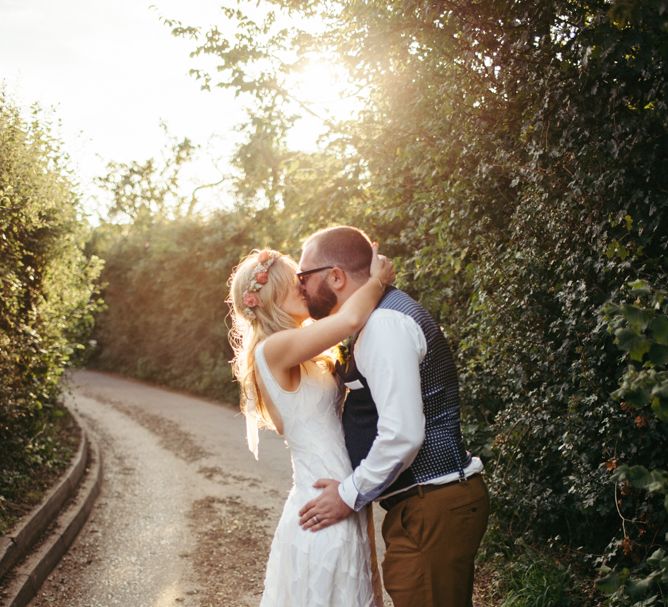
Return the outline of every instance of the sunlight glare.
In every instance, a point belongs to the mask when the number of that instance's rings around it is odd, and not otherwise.
[[[318,55],[309,57],[300,69],[295,71],[287,83],[288,93],[297,106],[296,112],[300,117],[288,136],[288,144],[290,148],[313,152],[318,146],[317,140],[325,131],[329,124],[352,119],[362,106],[360,91],[355,89],[344,66],[331,56]]]

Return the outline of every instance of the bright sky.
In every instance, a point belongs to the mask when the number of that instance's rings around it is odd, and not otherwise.
[[[231,92],[202,93],[194,79],[188,76],[190,47],[186,41],[174,38],[158,18],[158,12],[195,23],[214,18],[216,2],[191,0],[187,3],[170,0],[151,0],[158,10],[151,10],[146,0],[0,0],[0,74],[11,96],[23,107],[38,102],[43,108],[54,108],[54,117],[62,121],[60,135],[81,179],[81,188],[85,194],[94,193],[93,177],[103,173],[107,161],[141,160],[158,155],[166,140],[159,123],[163,119],[174,136],[188,137],[205,146],[213,133],[228,134],[228,142],[215,139],[219,154],[230,154],[234,126],[241,116]],[[203,163],[201,182],[219,179],[214,168]]]
[[[164,120],[173,136],[187,136],[205,148],[196,166],[193,185],[217,181],[227,168],[227,161],[236,141],[234,127],[242,117],[241,110],[231,91],[202,92],[188,71],[193,65],[188,55],[193,43],[172,36],[168,28],[160,23],[159,16],[180,19],[188,25],[205,25],[221,21],[218,0],[0,0],[0,77],[12,99],[25,108],[37,101],[45,109],[53,108],[53,117],[63,122],[58,134],[72,158],[89,210],[95,208],[92,199],[97,193],[92,178],[103,173],[107,161],[143,160],[159,154],[166,141],[159,123]],[[292,138],[294,147],[312,148],[314,127],[306,124]],[[310,90],[327,90],[326,82],[311,82]],[[205,200],[208,206],[222,206],[225,200]],[[323,77],[316,67],[312,78]]]

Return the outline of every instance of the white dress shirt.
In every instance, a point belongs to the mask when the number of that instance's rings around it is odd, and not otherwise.
[[[367,382],[378,411],[378,432],[369,452],[352,474],[343,480],[339,486],[339,493],[343,501],[354,510],[360,510],[368,503],[374,500],[390,486],[402,471],[410,466],[424,442],[425,422],[421,392],[420,364],[427,352],[427,345],[423,331],[413,318],[401,312],[382,308],[374,311],[356,341],[354,351],[357,368]],[[481,471],[483,467],[481,460],[475,456],[464,470],[466,477]],[[428,484],[442,484],[457,480],[459,476],[458,471],[450,474],[430,480]]]

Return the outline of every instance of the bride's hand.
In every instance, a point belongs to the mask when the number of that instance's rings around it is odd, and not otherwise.
[[[373,254],[370,270],[370,276],[379,280],[385,285],[391,284],[395,278],[395,273],[392,262],[385,256],[378,254],[378,244],[374,243],[372,246]]]

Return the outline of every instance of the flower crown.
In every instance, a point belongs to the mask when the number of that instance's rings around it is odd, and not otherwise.
[[[258,262],[253,270],[253,274],[248,287],[243,293],[242,297],[242,301],[245,306],[242,311],[245,317],[249,319],[256,319],[256,314],[252,309],[260,305],[261,301],[257,293],[268,280],[268,270],[281,255],[267,250],[262,250],[258,256]]]

